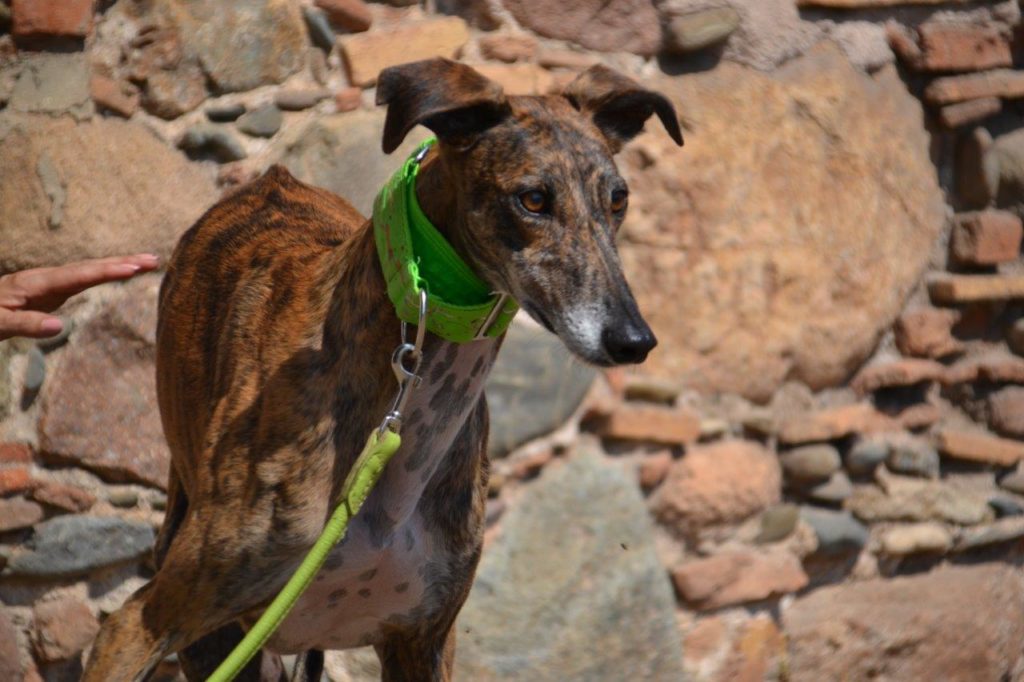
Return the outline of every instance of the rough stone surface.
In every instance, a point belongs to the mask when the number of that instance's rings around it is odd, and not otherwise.
[[[780,443],[789,444],[797,444],[838,439],[856,433],[871,433],[898,430],[898,425],[894,420],[879,412],[870,403],[857,403],[850,405],[825,409],[805,415],[798,415],[784,420],[780,426],[778,435]]]
[[[994,141],[991,134],[984,127],[978,127],[968,133],[960,136],[955,151],[955,166],[954,179],[958,198],[969,208],[982,209],[995,199],[999,190],[1000,178],[1000,155],[994,148]]]
[[[931,104],[946,104],[987,97],[1014,98],[1024,96],[1024,72],[1015,71],[1008,69],[996,69],[991,71],[938,78],[932,81],[925,89],[925,97]]]
[[[535,56],[537,48],[537,40],[529,34],[499,34],[497,35],[486,35],[480,38],[479,47],[482,55],[489,59],[493,59],[508,63],[531,60]]]
[[[166,258],[179,237],[217,197],[212,180],[142,127],[114,119],[104,119],[77,126],[68,120],[52,121],[36,119],[15,125],[0,145],[0,206],[0,230],[5,244],[0,253],[0,272],[75,261],[85,258],[149,251]],[[51,228],[55,197],[64,192],[59,229]],[[40,176],[39,169],[47,164],[53,168],[56,182]],[[160,172],[138,172],[159,167]]]
[[[881,551],[885,554],[896,556],[903,556],[918,553],[941,553],[951,549],[953,542],[953,537],[949,530],[941,524],[931,522],[892,527],[881,535]]]
[[[336,39],[336,36],[332,28],[325,12],[316,7],[306,6],[302,9],[304,19],[312,41],[316,46],[328,54],[333,50]]]
[[[939,380],[944,374],[944,366],[934,361],[922,359],[901,359],[895,361],[873,364],[862,369],[853,379],[851,383],[852,387],[861,394],[867,394],[880,389],[905,386],[910,386],[924,382],[931,382]]]
[[[942,567],[926,574],[882,580],[874,579],[838,586],[821,588],[797,599],[783,614],[784,630],[789,638],[789,668],[793,682],[832,679],[951,680],[1007,680],[1020,655],[1020,642],[1024,636],[1024,589],[1018,569],[1001,563],[975,566]],[[981,614],[999,614],[999,617],[979,618]]]
[[[10,558],[4,573],[11,575],[56,578],[83,575],[95,569],[138,558],[153,547],[154,535],[151,525],[128,521],[114,517],[62,516],[50,520],[36,527],[36,532],[27,545],[27,550]]]
[[[18,37],[61,37],[86,38],[92,29],[94,0],[11,0],[12,33]]]
[[[351,32],[360,32],[368,30],[372,24],[372,14],[366,3],[361,0],[316,0],[316,5],[326,13],[331,23],[338,27]]]
[[[93,100],[97,107],[104,111],[108,111],[129,119],[139,107],[139,92],[134,86],[97,73],[93,73],[90,80],[90,92]]]
[[[528,440],[552,431],[562,425],[576,410],[597,374],[593,369],[575,361],[558,338],[542,329],[521,324],[512,324],[501,351],[486,384],[486,392],[491,415],[489,449],[492,456],[501,456]]]
[[[938,448],[947,456],[962,460],[1005,466],[1011,466],[1024,460],[1024,443],[1008,439],[996,437],[985,433],[950,429],[945,429],[938,435]]]
[[[18,646],[16,631],[5,609],[0,609],[0,679],[16,681],[21,676],[20,654]]]
[[[776,542],[787,537],[794,531],[799,520],[799,506],[788,503],[784,503],[766,509],[761,517],[760,531],[757,537],[757,542],[762,543]]]
[[[960,318],[959,311],[926,307],[909,309],[898,317],[894,328],[895,342],[900,352],[906,355],[939,359],[960,352],[964,344],[952,336],[951,330]]]
[[[934,302],[940,304],[959,304],[983,301],[999,301],[1024,299],[1024,275],[953,275],[945,274],[933,278],[928,283],[929,295]]]
[[[993,514],[987,503],[987,497],[977,492],[952,486],[944,481],[931,481],[915,479],[903,479],[898,483],[890,484],[887,491],[874,486],[864,486],[855,490],[853,495],[845,501],[845,507],[860,519],[867,522],[894,521],[943,521],[964,525],[977,524],[991,519]]]
[[[34,644],[36,653],[44,661],[56,661],[69,659],[78,654],[91,643],[98,632],[100,625],[86,603],[74,598],[62,598],[40,603],[33,608],[34,626]]]
[[[81,513],[89,510],[96,501],[96,497],[87,491],[75,486],[49,481],[41,482],[31,491],[31,496],[35,501],[69,513]]]
[[[939,119],[945,127],[951,129],[977,123],[997,114],[1002,110],[1002,100],[997,97],[987,97],[948,105],[941,108],[939,112]]]
[[[20,498],[12,498],[8,499],[0,499],[0,533],[29,527],[43,520],[45,514],[41,506],[37,503]]]
[[[17,494],[31,489],[35,483],[26,467],[20,466],[0,469],[0,497]]]
[[[68,114],[77,120],[85,120],[93,114],[93,107],[89,90],[90,73],[88,63],[82,54],[28,53],[22,59],[21,69],[10,95],[8,105],[11,110],[18,112],[58,115]]]
[[[989,210],[958,215],[951,239],[951,253],[959,263],[974,265],[994,265],[1015,260],[1019,257],[1023,229],[1020,217],[1006,211]]]
[[[158,71],[149,76],[142,94],[141,103],[144,109],[154,115],[167,120],[172,120],[200,106],[207,97],[206,78],[201,68],[196,64],[189,62],[173,71]]]
[[[724,41],[739,27],[741,18],[738,12],[730,7],[715,7],[671,17],[665,28],[665,48],[685,52],[695,51]]]
[[[920,55],[909,64],[917,70],[944,72],[951,71],[981,71],[992,68],[1012,65],[1012,56],[1008,39],[994,26],[976,26],[945,22],[927,22],[918,27]]]
[[[591,455],[579,454],[560,467],[548,467],[537,483],[528,487],[521,502],[504,515],[500,537],[486,550],[469,599],[458,620],[459,639],[455,678],[470,680],[572,680],[683,679],[681,650],[669,580],[655,554],[650,523],[635,484],[626,472]]]
[[[850,496],[853,491],[852,483],[846,473],[840,470],[835,472],[826,480],[806,488],[805,493],[809,499],[828,505],[838,505]]]
[[[283,122],[283,116],[281,110],[275,104],[269,104],[259,107],[242,115],[237,122],[238,129],[245,134],[256,137],[271,137],[277,133]]]
[[[587,48],[604,51],[623,51],[649,56],[657,52],[661,44],[661,27],[658,14],[651,0],[612,0],[596,4],[588,0],[567,0],[557,3],[552,3],[541,0],[504,0],[504,4],[520,24],[542,36],[575,42]]]
[[[550,72],[535,64],[523,63],[516,64],[489,64],[473,65],[478,72],[502,86],[503,91],[509,95],[530,95],[545,94],[553,88],[554,78]]]
[[[1024,536],[1024,517],[1017,516],[1002,518],[989,525],[961,529],[956,540],[953,551],[967,551],[995,544],[1015,541]]]
[[[990,417],[989,422],[991,427],[1000,433],[1016,437],[1024,437],[1024,387],[1014,386],[1007,386],[989,396],[988,400]]]
[[[869,536],[867,528],[855,519],[849,512],[836,511],[806,506],[800,508],[800,519],[813,528],[817,541],[816,552],[822,555],[831,556],[845,554],[858,551],[867,543]]]
[[[672,570],[673,582],[680,596],[696,609],[712,609],[765,599],[796,591],[807,585],[808,579],[798,559],[787,551],[772,551],[757,553],[748,551],[724,553],[684,563]]]
[[[109,480],[140,482],[164,488],[169,464],[169,452],[163,436],[156,402],[154,361],[155,355],[156,297],[160,281],[155,277],[145,277],[127,284],[99,315],[80,330],[68,348],[59,369],[44,391],[40,431],[40,448],[46,458],[60,462],[70,462],[95,471]],[[97,394],[104,396],[103,410],[95,410]]]
[[[684,457],[674,462],[666,480],[651,497],[650,504],[651,510],[660,521],[684,533],[690,533],[703,527],[742,520],[779,501],[781,492],[781,473],[776,456],[755,443],[743,441],[724,441],[719,443],[696,446],[688,450]]]
[[[655,442],[667,444],[686,444],[695,442],[700,434],[700,421],[698,415],[687,409],[670,408],[656,405],[633,403],[625,403],[615,410],[601,425],[600,432],[602,436],[612,439]]]
[[[841,463],[838,451],[833,446],[826,444],[815,444],[795,448],[781,454],[779,458],[784,471],[788,477],[806,481],[827,479],[840,468]]]
[[[908,474],[930,478],[938,478],[940,470],[940,458],[938,452],[927,441],[913,437],[900,434],[890,439],[887,461],[888,468],[894,472]]]
[[[688,130],[685,152],[654,127],[622,154],[623,171],[632,186],[631,214],[623,226],[622,259],[641,306],[661,341],[641,370],[705,390],[733,391],[754,399],[765,399],[789,377],[819,388],[842,382],[872,352],[879,334],[893,322],[927,263],[927,255],[944,222],[945,210],[921,124],[921,108],[890,67],[871,77],[858,72],[832,47],[823,46],[768,76],[723,61],[713,72],[652,83],[672,98]]]
[[[361,107],[362,101],[362,92],[359,88],[353,87],[349,87],[341,90],[336,93],[334,98],[336,111],[342,113],[353,111]]]
[[[286,89],[278,92],[275,96],[275,103],[281,110],[288,111],[300,111],[314,106],[319,102],[329,96],[330,92],[320,89]]]
[[[341,50],[352,84],[363,87],[373,85],[382,69],[407,62],[436,57],[454,57],[456,53],[470,38],[465,21],[457,16],[431,19],[411,24],[406,24],[383,30],[349,36],[340,41]]]

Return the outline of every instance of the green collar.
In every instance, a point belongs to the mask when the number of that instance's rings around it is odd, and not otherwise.
[[[416,325],[419,315],[419,290],[428,291],[427,330],[451,342],[465,342],[488,337],[497,337],[504,333],[519,307],[509,296],[494,293],[459,256],[421,210],[415,192],[415,182],[420,162],[435,139],[431,139],[422,144],[386,184],[376,198],[373,213],[375,240],[389,296],[401,321]]]

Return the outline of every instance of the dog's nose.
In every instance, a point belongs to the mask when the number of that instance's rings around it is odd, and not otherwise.
[[[602,333],[602,341],[606,353],[615,364],[637,364],[643,362],[649,353],[657,344],[657,339],[647,324],[641,321],[639,325],[631,323],[606,327]]]

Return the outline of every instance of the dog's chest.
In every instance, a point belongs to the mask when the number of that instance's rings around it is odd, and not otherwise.
[[[440,591],[451,559],[430,520],[421,509],[424,490],[450,450],[455,439],[479,399],[498,346],[492,340],[460,344],[442,344],[425,354],[420,373],[424,380],[409,399],[402,431],[402,444],[360,512],[351,523],[345,540],[332,550],[322,570],[267,646],[283,654],[310,649],[340,649],[374,643],[385,625],[401,625],[425,618],[442,603]]]

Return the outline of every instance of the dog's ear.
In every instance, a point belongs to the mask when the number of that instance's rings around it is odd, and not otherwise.
[[[617,152],[623,145],[642,131],[645,123],[652,114],[656,114],[673,140],[679,145],[683,146],[683,138],[673,105],[663,95],[645,88],[636,82],[603,65],[595,65],[583,72],[566,87],[563,94],[577,110],[590,116],[612,146],[613,152]]]
[[[387,68],[379,74],[375,103],[388,105],[382,143],[383,151],[388,154],[396,149],[415,125],[421,124],[433,131],[442,141],[459,141],[483,131],[499,123],[511,110],[501,87],[466,65],[442,58],[435,58]]]

